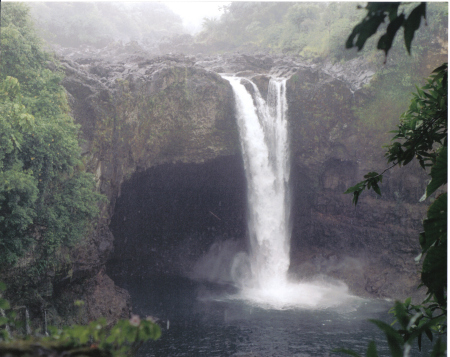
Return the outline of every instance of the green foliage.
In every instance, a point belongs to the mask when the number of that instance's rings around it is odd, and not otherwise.
[[[71,355],[84,348],[101,352],[101,355],[122,356],[128,356],[133,355],[143,343],[149,340],[157,340],[161,335],[161,328],[149,317],[142,321],[138,315],[134,315],[128,320],[124,319],[120,320],[112,327],[107,325],[106,319],[102,318],[91,322],[87,325],[75,325],[68,327],[58,328],[53,326],[49,326],[49,336],[44,336],[37,334],[27,337],[31,342],[31,346],[41,346],[51,350],[66,351]],[[5,291],[5,285],[0,282],[0,312],[4,312],[0,315],[0,352],[20,346],[24,349],[29,347],[23,337],[18,331],[19,324],[16,320],[16,315],[11,309],[10,305],[7,300],[1,298],[1,291]],[[84,303],[81,301],[76,301],[74,305],[79,306]]]
[[[419,262],[423,256],[421,275],[421,286],[427,287],[427,298],[419,305],[411,305],[411,299],[407,299],[404,303],[397,302],[391,310],[400,326],[397,330],[381,321],[372,320],[386,335],[391,355],[400,357],[408,354],[413,342],[417,341],[420,350],[422,346],[422,335],[424,334],[432,341],[438,335],[432,350],[431,356],[446,356],[446,346],[441,338],[447,331],[447,192],[439,194],[429,207],[426,218],[423,223],[424,231],[420,233],[419,240],[423,252],[415,259]],[[434,71],[425,85],[414,93],[408,110],[402,114],[398,128],[395,132],[394,143],[388,146],[385,156],[392,166],[381,173],[371,172],[364,176],[365,180],[348,189],[345,193],[353,193],[353,203],[356,205],[363,190],[372,189],[380,195],[381,191],[378,185],[382,180],[384,172],[397,165],[406,165],[416,158],[423,169],[430,169],[431,180],[428,185],[425,194],[421,200],[428,198],[438,190],[442,191],[447,183],[447,157],[448,77],[447,62]],[[405,28],[405,43],[409,53],[415,31],[419,28],[421,16],[425,17],[425,3],[418,4],[411,12],[407,19],[403,14],[397,17],[397,10],[401,3],[372,3],[367,6],[369,14],[354,30],[348,39],[347,47],[352,47],[355,36],[359,36],[355,45],[361,49],[365,41],[377,31],[378,26],[389,13],[390,22],[386,34],[381,37],[378,46],[387,53],[391,47],[393,38],[401,25]],[[353,351],[341,349],[336,351],[356,356]],[[377,356],[376,350],[369,353],[370,345],[367,355]]]
[[[76,348],[89,345],[93,348],[97,348],[101,350],[110,352],[115,356],[122,356],[133,355],[142,344],[144,342],[150,340],[157,340],[161,335],[161,330],[159,326],[149,318],[142,320],[137,315],[133,315],[130,320],[119,320],[112,328],[107,326],[106,319],[102,318],[92,322],[88,326],[76,325],[59,329],[55,327],[49,327],[50,335],[42,341],[58,341],[61,345]]]
[[[250,49],[293,54],[312,60],[344,61],[359,56],[363,56],[369,61],[380,62],[372,48],[376,43],[376,39],[356,32],[353,36],[356,41],[363,41],[371,46],[360,47],[361,52],[346,50],[344,43],[360,20],[360,12],[356,3],[345,2],[312,3],[296,2],[288,3],[262,2],[231,2],[219,20],[206,20],[202,31],[196,38],[197,42],[210,46],[218,51],[234,48],[246,51]],[[420,46],[429,46],[432,41],[436,42],[436,36],[445,38],[443,30],[446,26],[447,21],[445,4],[429,4],[426,9],[429,23],[426,30],[415,32],[415,54],[422,54]],[[412,5],[397,5],[398,10],[405,14],[409,14],[408,22],[405,17],[403,24],[412,29],[416,12],[412,12]],[[392,45],[393,38],[387,36],[382,38],[383,48],[388,50],[388,44]],[[405,51],[395,51],[394,45],[395,58],[398,65],[402,65],[398,55]],[[378,3],[371,3],[367,6],[374,10],[368,14],[377,10]],[[397,6],[386,2],[388,8]],[[387,15],[383,12],[379,17],[384,19]],[[377,24],[377,28],[385,28],[386,26]],[[389,28],[388,34],[392,33],[394,29]]]
[[[352,57],[356,54],[344,50],[344,46],[339,46],[344,40],[346,35],[356,22],[356,6],[348,3],[271,3],[233,2],[226,9],[220,20],[212,21],[205,21],[203,30],[197,37],[197,42],[213,45],[217,43],[217,47],[227,48],[240,46],[247,49],[248,45],[262,49],[300,55],[310,58],[328,58],[338,60]]]
[[[40,49],[40,40],[35,34],[32,24],[29,20],[29,9],[24,3],[7,4],[3,3],[1,10],[1,37],[2,59],[0,63],[0,75],[3,80],[7,76],[17,78],[19,82],[23,84],[28,83],[28,79],[34,78],[38,74],[36,71],[42,68],[43,63],[49,59],[48,55]]]
[[[385,32],[378,40],[377,48],[384,51],[386,56],[391,48],[398,30],[402,27],[404,28],[404,37],[405,43],[408,53],[411,53],[411,45],[415,32],[419,29],[422,17],[426,19],[426,3],[423,2],[416,6],[410,11],[408,16],[405,15],[406,11],[410,10],[410,4],[403,4],[399,2],[384,2],[386,3],[373,2],[366,5],[367,14],[363,20],[357,25],[354,28],[346,42],[346,48],[357,47],[360,51],[368,39],[378,31],[380,25],[384,23],[386,18],[389,20],[389,25],[386,27]],[[401,14],[397,13],[401,8]]]
[[[422,168],[435,165],[439,152],[446,145],[447,137],[447,63],[433,71],[427,84],[420,89],[417,87],[417,93],[413,93],[413,97],[409,109],[401,116],[398,130],[394,131],[395,135],[393,140],[402,140],[402,143],[396,142],[390,146],[386,155],[388,162],[395,162],[401,165],[407,165],[413,158],[417,158]]]
[[[422,349],[422,337],[425,335],[432,343],[436,336],[438,336],[432,351],[431,356],[436,357],[444,357],[446,352],[445,344],[442,340],[442,336],[446,336],[446,310],[442,310],[438,303],[432,303],[425,307],[422,305],[412,305],[410,297],[403,303],[397,301],[390,312],[394,315],[396,319],[393,324],[399,325],[397,329],[392,326],[378,320],[369,320],[384,332],[392,357],[398,357],[407,356],[416,339],[420,350]],[[370,341],[366,355],[368,357],[377,357],[378,355],[374,341]],[[333,351],[347,354],[356,357],[361,356],[352,350],[340,348]]]
[[[416,157],[423,168],[433,166],[431,171],[432,181],[427,189],[428,196],[440,186],[447,181],[446,165],[444,163],[446,154],[447,140],[447,64],[445,64],[434,71],[427,84],[414,93],[408,111],[402,114],[400,124],[397,130],[391,132],[396,134],[392,140],[399,140],[389,146],[385,155],[388,163],[394,163],[389,169],[397,165],[406,165]],[[345,193],[353,193],[353,202],[356,204],[360,195],[364,189],[373,189],[377,194],[381,194],[378,183],[382,181],[383,173],[388,169],[381,173],[371,172],[364,176],[365,180],[348,189]],[[442,157],[439,161],[439,165],[435,166],[440,152]]]
[[[427,218],[423,221],[424,230],[420,235],[420,242],[422,249],[421,255],[425,257],[422,266],[421,278],[423,285],[427,287],[429,296],[435,298],[442,308],[446,307],[447,271],[447,193],[442,193],[430,206],[427,213]]]
[[[83,172],[78,137],[79,128],[68,114],[69,108],[64,90],[60,83],[62,77],[61,73],[49,71],[45,66],[51,59],[41,48],[30,21],[27,7],[20,3],[8,3],[2,5],[1,30],[2,60],[0,64],[0,264],[12,264],[29,249],[33,248],[36,259],[40,259],[44,266],[49,265],[52,261],[52,253],[62,245],[69,245],[85,235],[90,226],[90,222],[98,213],[97,204],[102,197],[95,192],[95,183],[92,175]]]
[[[428,3],[427,8],[427,26],[416,32],[411,49],[411,56],[405,50],[403,44],[403,31],[399,31],[387,58],[384,53],[375,49],[378,38],[384,33],[379,30],[380,36],[375,35],[369,38],[360,53],[376,71],[369,84],[364,87],[364,97],[354,107],[353,111],[358,120],[355,124],[355,128],[370,141],[384,143],[390,139],[386,133],[398,124],[398,119],[410,102],[410,93],[415,90],[415,85],[425,85],[424,79],[430,75],[430,68],[436,67],[447,58],[446,50],[447,16],[447,7],[441,3]],[[358,50],[355,46],[351,52]],[[384,25],[379,27],[386,30]],[[383,59],[387,62],[383,66]]]
[[[366,189],[373,189],[377,194],[382,195],[378,183],[382,183],[383,173],[396,165],[406,165],[416,158],[423,169],[431,168],[430,172],[431,180],[428,185],[423,200],[429,197],[442,187],[447,184],[447,135],[448,129],[447,118],[448,114],[447,107],[448,103],[447,92],[447,63],[434,70],[425,86],[416,89],[418,93],[414,93],[409,109],[402,115],[400,124],[393,137],[394,143],[389,146],[385,155],[389,163],[393,163],[393,165],[380,174],[372,172],[364,176],[365,180],[348,189],[345,193],[353,193],[353,204],[357,204],[360,194]],[[447,265],[447,193],[445,192],[439,195],[429,207],[426,218],[423,223],[424,230],[420,235],[419,240],[422,250],[418,260],[424,257],[422,265],[421,278],[422,283],[427,289],[428,297],[426,301],[435,300],[442,310],[446,309]]]

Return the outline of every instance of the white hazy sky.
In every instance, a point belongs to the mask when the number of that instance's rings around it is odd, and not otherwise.
[[[201,30],[201,25],[204,18],[219,17],[222,13],[219,9],[219,7],[229,4],[231,2],[213,1],[193,1],[195,2],[187,1],[160,1],[168,6],[171,10],[177,14],[183,19],[183,23],[188,30],[195,32]]]
[[[158,2],[166,4],[168,7],[182,18],[184,26],[191,32],[196,32],[201,30],[201,25],[205,17],[211,18],[212,17],[218,18],[221,14],[219,7],[231,3],[230,1],[226,2],[222,1],[170,1],[147,0],[152,2]],[[70,2],[76,2],[87,1],[85,0],[50,0],[54,2],[61,2],[65,1]],[[135,2],[140,0],[115,0],[117,1],[130,2]],[[44,1],[42,0],[24,0],[27,2]],[[110,0],[95,0],[98,1],[112,1]],[[5,1],[17,1],[15,0],[2,0]],[[145,0],[141,0],[143,2],[147,1]]]

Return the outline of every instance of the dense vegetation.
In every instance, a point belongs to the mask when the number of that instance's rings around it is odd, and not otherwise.
[[[55,69],[57,65],[47,53],[42,50],[40,41],[35,34],[28,12],[30,8],[20,3],[8,3],[2,5],[1,20],[1,36],[2,58],[0,66],[0,267],[5,270],[26,255],[27,276],[38,276],[60,264],[58,254],[61,247],[71,245],[87,235],[94,219],[98,214],[98,203],[103,197],[95,192],[94,176],[85,172],[78,139],[78,127],[69,115],[69,108],[64,90],[60,83],[63,75]],[[146,340],[159,338],[161,332],[159,326],[150,318],[142,321],[136,314],[129,320],[121,320],[114,326],[108,326],[105,318],[93,321],[87,326],[76,325],[62,328],[49,327],[49,336],[44,338],[42,330],[32,331],[26,327],[27,340],[22,340],[24,327],[17,321],[17,314],[2,296],[5,285],[0,282],[0,348],[2,355],[52,355],[69,354],[73,356],[125,356],[133,352]],[[20,279],[14,283],[20,284]]]
[[[422,261],[421,272],[421,286],[427,287],[427,298],[419,305],[411,304],[410,298],[403,303],[397,301],[392,311],[399,325],[397,330],[382,321],[372,320],[377,326],[385,332],[392,355],[399,356],[406,355],[416,339],[420,350],[422,342],[422,335],[426,335],[434,344],[431,356],[445,356],[446,345],[442,338],[447,332],[447,192],[442,192],[447,184],[447,132],[448,104],[447,63],[433,71],[426,85],[418,89],[413,95],[409,109],[402,115],[392,143],[388,148],[385,155],[391,166],[381,173],[371,172],[364,176],[365,180],[348,189],[346,193],[353,193],[353,201],[356,205],[360,194],[366,189],[371,189],[381,196],[380,186],[385,172],[396,165],[403,166],[416,159],[423,169],[429,169],[431,179],[422,200],[430,197],[431,201],[419,240],[422,250],[416,261]],[[366,356],[377,356],[375,344],[371,342]],[[354,351],[340,350],[356,357]]]
[[[69,114],[69,109],[64,89],[60,84],[62,73],[48,69],[56,66],[51,57],[41,49],[40,41],[35,34],[28,12],[28,7],[20,3],[2,3],[1,22],[1,36],[2,58],[0,65],[0,261],[2,269],[14,263],[28,252],[28,259],[35,262],[34,268],[40,271],[52,265],[56,254],[61,246],[68,246],[85,236],[98,212],[99,194],[95,193],[94,176],[85,172],[78,140],[78,129]]]
[[[416,261],[422,261],[421,272],[421,285],[427,287],[427,296],[421,304],[413,305],[409,297],[404,303],[396,302],[392,311],[400,328],[395,329],[391,326],[379,320],[372,320],[386,335],[391,354],[396,357],[408,356],[412,345],[416,340],[420,350],[422,343],[422,335],[426,335],[434,343],[431,353],[431,357],[446,356],[446,344],[442,337],[447,335],[447,196],[446,187],[448,180],[447,168],[448,158],[447,150],[448,144],[448,67],[445,63],[433,71],[426,85],[414,92],[408,110],[402,114],[398,128],[394,132],[393,143],[387,147],[385,155],[390,166],[380,174],[376,172],[370,172],[364,176],[365,180],[348,189],[345,193],[353,193],[353,201],[356,206],[359,197],[365,189],[372,190],[381,195],[380,185],[384,173],[395,166],[404,166],[416,159],[424,170],[429,170],[431,179],[421,200],[432,199],[419,238],[422,250]],[[388,54],[398,30],[403,27],[405,45],[409,53],[415,33],[420,27],[422,18],[426,18],[427,3],[414,4],[409,15],[400,10],[402,3],[370,3],[366,6],[367,12],[366,17],[354,28],[345,46],[363,48],[367,39],[377,32],[379,25],[387,19],[389,23],[379,41],[377,47]],[[373,340],[368,347],[367,356],[374,357],[378,356]],[[343,349],[339,351],[358,356],[354,351]]]
[[[336,4],[338,3],[314,3],[234,2],[225,8],[221,20],[205,19],[202,32],[198,37],[199,42],[210,44],[218,43],[225,48],[250,48],[294,54],[310,59],[331,56],[335,58],[349,58],[355,55],[355,52],[344,51],[341,41],[354,25],[358,17],[355,4],[349,3]]]
[[[32,331],[29,327],[25,328],[25,335],[19,331],[24,329],[16,319],[16,313],[11,307],[8,301],[2,297],[2,292],[6,288],[4,284],[0,282],[0,354],[4,356],[63,356],[84,357],[88,356],[121,357],[133,355],[145,341],[159,339],[162,330],[152,317],[147,317],[145,320],[134,314],[130,319],[119,320],[114,326],[108,326],[106,319],[101,318],[86,325],[76,325],[59,328],[50,325],[47,331]],[[83,305],[83,301],[75,301],[75,305],[79,307]]]
[[[202,33],[198,37],[198,41],[211,44],[220,43],[226,48],[246,49],[251,48],[297,55],[306,59],[318,60],[322,59],[337,60],[349,59],[358,55],[379,58],[371,45],[376,39],[370,39],[367,47],[360,54],[355,50],[346,50],[344,45],[349,33],[361,18],[362,12],[357,7],[358,3],[300,3],[250,2],[232,2],[229,6],[225,7],[223,16],[218,20],[205,19]],[[429,46],[430,42],[424,42],[446,27],[446,4],[430,4],[427,12],[428,24],[428,30],[417,33],[412,52],[423,51],[425,46]],[[391,50],[398,55],[403,53],[402,48]]]

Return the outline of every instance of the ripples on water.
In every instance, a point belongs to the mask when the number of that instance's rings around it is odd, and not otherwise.
[[[232,288],[201,284],[185,278],[167,276],[144,280],[128,280],[120,285],[128,289],[132,297],[134,312],[142,316],[151,315],[170,322],[169,330],[163,329],[163,336],[157,341],[146,343],[138,353],[139,357],[190,356],[223,356],[248,357],[287,356],[304,357],[337,355],[330,352],[335,348],[351,348],[364,356],[369,340],[385,341],[384,335],[366,319],[373,318],[390,321],[391,317],[386,313],[393,303],[385,301],[358,299],[343,305],[339,308],[318,310],[298,309],[275,310],[258,307],[240,300],[230,299],[236,292]],[[380,356],[390,356],[386,342],[378,342],[377,347]],[[412,356],[420,356],[419,351],[413,351]]]

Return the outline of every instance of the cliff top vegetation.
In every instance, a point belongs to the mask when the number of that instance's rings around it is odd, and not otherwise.
[[[55,263],[55,255],[61,246],[69,246],[84,237],[98,213],[97,203],[101,196],[96,193],[93,175],[85,172],[78,139],[79,128],[70,116],[66,95],[60,83],[63,74],[55,69],[57,65],[47,53],[43,51],[41,42],[35,34],[27,6],[21,3],[7,3],[2,5],[1,20],[1,36],[2,58],[0,65],[0,262],[3,270],[27,254],[27,259],[35,262],[34,267],[39,272]]]

